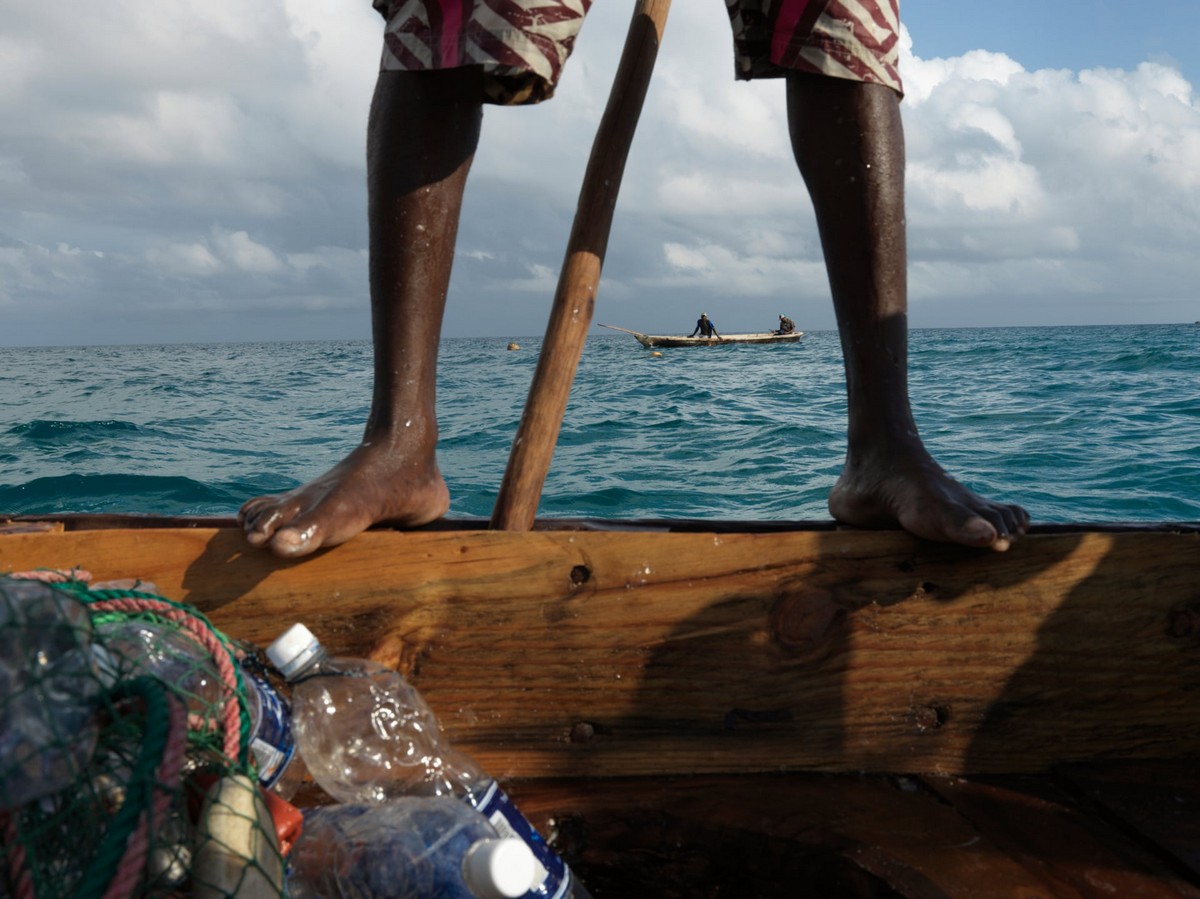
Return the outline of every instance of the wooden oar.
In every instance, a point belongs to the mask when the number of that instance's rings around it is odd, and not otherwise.
[[[541,492],[547,474],[592,315],[620,183],[657,55],[671,0],[638,0],[606,108],[596,135],[582,185],[576,213],[539,360],[491,519],[491,527],[506,530],[530,530],[533,525]]]
[[[642,332],[638,332],[633,330],[617,326],[613,326],[601,323],[598,323],[600,327],[603,327],[628,333],[637,336],[646,336]]]

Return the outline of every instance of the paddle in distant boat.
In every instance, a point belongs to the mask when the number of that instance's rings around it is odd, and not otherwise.
[[[692,337],[673,335],[650,335],[621,327],[602,324],[599,326],[632,334],[644,347],[680,347],[738,343],[745,344],[798,343],[803,335],[803,331],[794,331],[783,334],[768,331],[764,332],[727,334],[720,337]]]

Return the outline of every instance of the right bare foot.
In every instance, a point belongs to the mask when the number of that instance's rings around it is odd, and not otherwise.
[[[1029,528],[1029,514],[1019,505],[991,501],[976,494],[947,474],[932,458],[916,438],[914,429],[912,439],[885,449],[875,447],[864,452],[851,453],[845,468],[829,497],[829,508],[835,519],[846,524],[870,528],[899,526],[924,539],[1004,551]]]
[[[258,497],[245,502],[237,518],[250,545],[269,548],[276,555],[287,558],[305,556],[320,548],[342,544],[374,524],[385,523],[403,527],[415,527],[441,518],[449,508],[449,492],[434,460],[416,463],[390,446],[364,442],[333,468],[312,481],[285,494]]]

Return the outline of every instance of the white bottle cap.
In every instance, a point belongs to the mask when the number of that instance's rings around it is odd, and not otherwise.
[[[296,623],[266,648],[266,655],[285,678],[289,678],[308,663],[321,649],[320,643],[308,628],[303,623]]]
[[[513,899],[524,895],[534,888],[536,862],[531,849],[521,840],[516,838],[481,839],[472,845],[464,857],[463,872],[467,886],[481,899]]]

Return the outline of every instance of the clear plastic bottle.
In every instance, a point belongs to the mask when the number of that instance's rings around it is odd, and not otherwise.
[[[382,804],[337,804],[306,812],[303,831],[289,858],[287,888],[289,899],[315,899],[332,896],[356,896],[383,899],[508,899],[525,895],[534,876],[535,861],[528,847],[520,840],[499,837],[494,827],[475,809],[451,797],[406,797],[389,800]]]
[[[189,634],[172,624],[149,617],[132,616],[97,619],[96,638],[103,651],[99,655],[101,669],[112,679],[149,675],[168,685],[187,703],[191,715],[212,716],[224,701],[227,690],[207,649]],[[306,773],[296,751],[292,732],[290,708],[286,700],[267,683],[243,668],[241,672],[251,724],[251,748],[257,763],[259,782],[287,800],[292,797]]]
[[[98,714],[103,686],[93,665],[91,620],[85,604],[69,594],[35,580],[0,578],[0,809],[13,809],[70,787],[84,778],[99,735]]]
[[[528,845],[537,861],[534,882],[526,897],[587,899],[588,894],[497,784],[472,758],[446,744],[437,719],[416,690],[396,671],[367,659],[331,658],[306,626],[296,623],[267,648],[267,656],[292,686],[293,731],[299,751],[315,781],[332,797],[342,803],[379,803],[403,795],[452,796],[464,800],[483,814],[502,836],[519,838]]]

